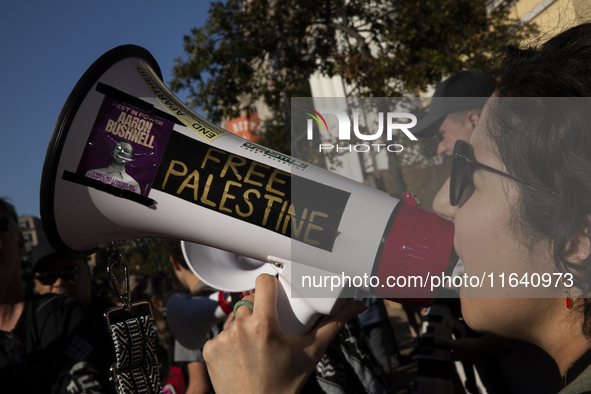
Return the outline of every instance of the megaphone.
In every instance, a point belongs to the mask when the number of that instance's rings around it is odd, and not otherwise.
[[[102,248],[139,238],[154,237],[182,239],[203,244],[265,262],[279,277],[281,285],[279,316],[292,315],[281,323],[286,332],[294,334],[307,332],[320,314],[334,314],[355,288],[388,298],[431,299],[433,291],[430,287],[391,287],[389,277],[411,275],[426,281],[429,275],[447,270],[453,243],[453,225],[435,215],[420,208],[411,194],[395,197],[242,139],[205,120],[176,98],[162,82],[159,66],[150,53],[141,47],[125,45],[105,53],[83,75],[68,98],[60,114],[48,147],[41,182],[40,209],[46,236],[56,251],[73,256],[86,256]],[[341,275],[350,282],[331,287],[329,295],[306,303],[312,308],[292,309],[288,301],[310,296],[304,280]],[[359,284],[356,279],[370,276],[370,280]]]
[[[195,298],[190,295],[179,293],[175,293],[170,296],[166,305],[166,316],[168,325],[176,340],[186,348],[192,350],[200,349],[205,344],[207,334],[212,326],[226,319],[228,314],[232,311],[228,298],[230,296],[227,292],[216,291],[205,297]]]

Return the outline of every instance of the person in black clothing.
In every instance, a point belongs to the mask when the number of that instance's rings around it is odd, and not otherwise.
[[[10,392],[43,394],[76,393],[98,393],[111,392],[106,373],[98,372],[107,362],[103,350],[96,341],[98,335],[84,307],[73,299],[52,294],[35,296],[31,299],[25,299],[24,285],[20,277],[20,259],[24,251],[24,243],[22,235],[18,229],[18,219],[13,206],[4,200],[0,199],[0,292],[0,379],[3,391]]]
[[[109,332],[106,328],[103,316],[106,310],[115,306],[111,301],[98,295],[93,289],[92,285],[90,269],[85,259],[81,258],[71,258],[57,252],[48,242],[44,241],[38,244],[33,250],[33,266],[35,287],[39,294],[57,294],[71,297],[79,302],[88,309],[92,322],[97,328],[102,347],[106,350],[110,365],[115,362],[115,348]]]

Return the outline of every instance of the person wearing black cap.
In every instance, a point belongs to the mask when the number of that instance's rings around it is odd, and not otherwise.
[[[115,361],[115,350],[110,334],[105,328],[103,315],[107,309],[115,306],[111,301],[98,295],[92,288],[90,269],[85,259],[81,258],[71,258],[58,252],[50,245],[48,241],[44,240],[34,247],[32,253],[35,288],[40,295],[55,294],[71,297],[86,307],[92,320],[92,324],[96,326],[100,335],[98,341],[104,349],[111,363]]]
[[[42,241],[33,248],[33,266],[35,286],[39,294],[44,294],[51,293],[69,296],[75,299],[86,307],[90,304],[92,296],[91,289],[91,279],[90,270],[86,261],[82,258],[71,258],[61,255],[46,241]]]
[[[450,77],[438,85],[429,106],[429,111],[426,117],[418,121],[417,125],[413,130],[413,134],[424,138],[439,134],[441,139],[437,149],[437,154],[452,155],[454,145],[457,140],[469,141],[471,135],[479,120],[482,108],[495,89],[494,79],[489,74],[475,71],[463,71]]]

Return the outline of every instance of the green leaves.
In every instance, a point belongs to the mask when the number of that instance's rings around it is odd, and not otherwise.
[[[205,26],[193,29],[184,39],[184,54],[176,60],[171,88],[175,91],[187,90],[189,105],[201,107],[213,122],[237,116],[244,110],[253,111],[255,101],[261,97],[277,116],[273,128],[286,121],[285,98],[294,97],[313,73],[319,72],[327,76],[340,75],[350,88],[349,95],[363,97],[393,97],[416,94],[430,85],[438,83],[444,76],[468,69],[490,72],[494,70],[496,54],[503,51],[506,45],[516,43],[529,37],[537,31],[533,25],[523,26],[508,17],[512,1],[503,1],[494,9],[488,11],[484,0],[404,0],[377,2],[370,0],[247,0],[231,0],[212,3]]]

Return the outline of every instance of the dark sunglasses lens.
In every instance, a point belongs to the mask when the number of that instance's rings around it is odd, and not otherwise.
[[[55,272],[49,272],[40,274],[35,278],[45,285],[50,285],[54,283],[59,277],[66,280],[71,280],[76,279],[79,275],[83,267],[77,266],[73,266],[71,267],[65,268],[59,271]]]
[[[473,169],[471,165],[465,164],[466,169],[465,173],[467,174],[463,183],[463,188],[460,195],[458,205],[459,206],[463,205],[471,196],[475,189],[472,180],[473,173]]]
[[[50,285],[54,283],[57,280],[58,276],[54,274],[45,273],[39,275],[35,277],[38,281],[44,285]]]

